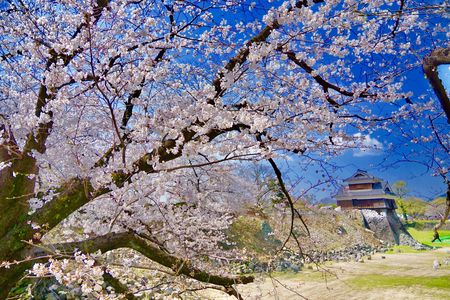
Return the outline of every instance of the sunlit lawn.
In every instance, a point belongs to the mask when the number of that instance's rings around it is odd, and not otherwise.
[[[376,274],[368,274],[366,275],[352,278],[346,281],[351,285],[360,288],[387,288],[401,286],[405,287],[418,286],[429,288],[450,289],[450,275],[445,276],[427,277],[422,276],[418,277],[414,276],[391,276]]]
[[[433,237],[433,231],[431,230],[418,230],[414,228],[407,228],[408,232],[412,235],[412,237],[421,243],[427,245],[437,247],[446,246],[450,246],[450,239],[447,239],[441,241],[443,242],[436,241],[432,243]],[[440,230],[439,232],[441,239],[447,236],[450,236],[450,230]]]

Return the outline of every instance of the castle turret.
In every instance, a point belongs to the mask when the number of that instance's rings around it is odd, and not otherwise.
[[[381,179],[371,175],[366,171],[358,169],[352,176],[344,180],[343,185],[335,196],[338,205],[343,209],[359,209],[362,215],[364,226],[374,232],[377,237],[390,244],[399,244],[412,246],[418,249],[424,247],[411,237],[402,224],[395,211],[397,207],[395,201],[395,195],[387,182]]]
[[[390,187],[389,184],[381,179],[371,175],[366,171],[358,169],[352,176],[344,180],[344,184],[336,195],[337,205],[344,209],[356,209],[395,210],[397,207],[394,199],[395,196]]]

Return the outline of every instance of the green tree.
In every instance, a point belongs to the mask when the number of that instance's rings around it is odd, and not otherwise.
[[[285,202],[285,196],[281,189],[281,188],[277,180],[273,178],[270,178],[268,181],[267,186],[270,192],[270,199],[272,203],[273,204],[277,204]]]
[[[393,185],[392,187],[393,191],[397,196],[398,197],[396,200],[399,207],[405,220],[405,222],[408,222],[408,214],[410,207],[410,203],[406,202],[404,198],[408,193],[407,184],[405,181],[396,181]]]

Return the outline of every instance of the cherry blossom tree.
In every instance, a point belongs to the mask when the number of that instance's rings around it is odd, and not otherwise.
[[[317,157],[325,161],[349,149],[365,147],[364,137],[376,130],[392,130],[393,126],[406,126],[414,119],[432,120],[425,143],[442,146],[434,155],[437,171],[446,176],[448,159],[448,126],[442,122],[448,115],[448,96],[435,84],[438,80],[428,74],[435,72],[436,62],[425,64],[425,72],[438,94],[415,95],[408,90],[408,73],[420,71],[424,60],[436,49],[449,47],[448,4],[444,1],[433,4],[424,1],[364,0],[254,1],[60,0],[8,0],[0,5],[1,48],[0,73],[0,262],[0,298],[6,298],[10,290],[29,268],[37,276],[52,275],[65,286],[82,281],[84,293],[96,297],[113,297],[103,288],[105,282],[131,299],[134,295],[97,256],[89,254],[123,248],[133,249],[155,262],[172,270],[173,274],[215,286],[227,293],[241,298],[233,284],[252,282],[254,277],[235,275],[223,266],[215,267],[213,262],[228,255],[220,245],[226,238],[224,232],[243,203],[255,197],[254,186],[242,181],[236,171],[236,162],[267,160],[274,171],[291,215],[291,223],[300,216],[296,211],[275,158],[285,155]],[[45,237],[58,225],[64,228],[58,242],[48,242]],[[70,224],[82,224],[83,235],[75,239]],[[86,271],[70,273],[71,263]],[[423,138],[422,133],[411,132],[410,140]],[[87,279],[75,276],[88,272],[95,274]]]

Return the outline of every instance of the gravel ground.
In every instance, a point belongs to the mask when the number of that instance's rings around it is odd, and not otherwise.
[[[373,299],[437,299],[441,300],[450,298],[450,248],[442,248],[437,250],[414,253],[376,254],[372,256],[370,260],[365,259],[363,263],[351,262],[328,263],[321,266],[318,271],[315,266],[313,270],[307,269],[296,274],[273,274],[273,278],[267,277],[261,278],[259,282],[249,285],[237,286],[244,299],[303,299],[303,297],[307,299],[362,299],[366,300]],[[199,299],[227,300],[232,298],[215,291],[209,291],[199,295]],[[442,264],[438,269],[433,269],[433,264],[436,259]],[[375,278],[376,282],[369,281],[365,283],[364,279]],[[433,287],[439,279],[441,283],[441,287]],[[448,265],[444,264],[447,258],[449,261]],[[448,284],[444,283],[448,280]]]

